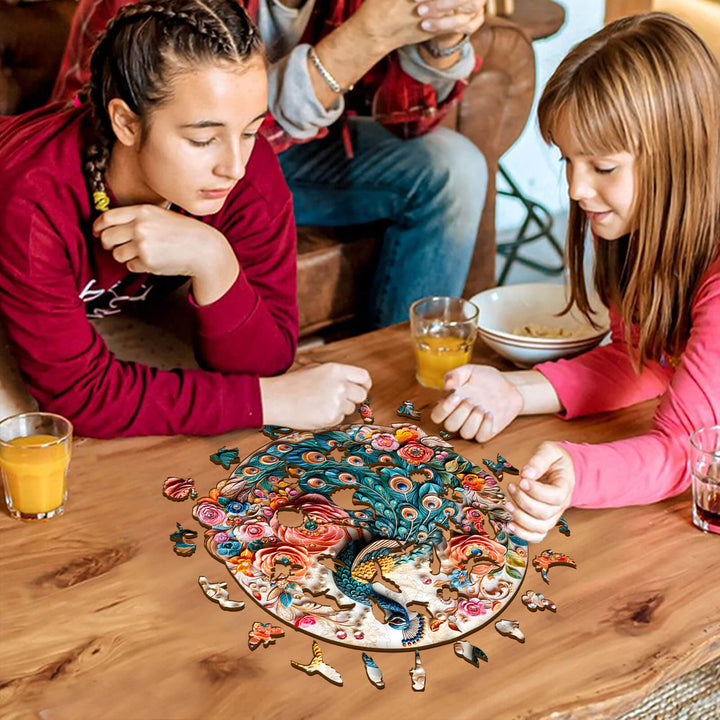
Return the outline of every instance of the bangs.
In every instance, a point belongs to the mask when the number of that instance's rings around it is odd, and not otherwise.
[[[600,63],[587,61],[572,74],[561,87],[547,88],[538,106],[538,120],[543,139],[549,144],[556,144],[557,130],[561,125],[568,129],[585,152],[590,155],[602,155],[628,152],[637,156],[639,147],[638,117],[633,109],[628,90],[622,83],[612,79],[618,75],[609,68],[594,67]]]

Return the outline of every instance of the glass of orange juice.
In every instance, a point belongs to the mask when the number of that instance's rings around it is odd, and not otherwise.
[[[41,412],[30,412],[12,416],[0,421],[0,467],[8,510],[13,518],[26,520],[39,519],[48,519],[63,513],[67,496],[66,477],[71,455],[72,436],[73,428],[68,420],[56,414]]]
[[[473,346],[477,332],[478,308],[472,303],[461,298],[451,297],[425,297],[411,304],[410,313],[411,328],[417,364],[417,372],[416,377],[419,383],[426,387],[443,389],[445,373],[470,361]]]

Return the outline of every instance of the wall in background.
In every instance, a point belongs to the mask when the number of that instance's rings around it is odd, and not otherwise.
[[[557,150],[546,146],[538,131],[535,113],[537,101],[544,85],[567,52],[580,41],[602,27],[604,23],[605,0],[555,0],[565,8],[566,14],[565,24],[558,33],[550,38],[534,42],[536,61],[536,97],[526,128],[514,145],[500,160],[525,194],[547,206],[553,215],[564,213],[567,209],[567,193],[563,170]],[[498,196],[497,229],[501,231],[519,227],[524,217],[524,212],[518,202]],[[502,178],[498,177],[498,189],[504,188]],[[564,236],[561,229],[557,235]]]

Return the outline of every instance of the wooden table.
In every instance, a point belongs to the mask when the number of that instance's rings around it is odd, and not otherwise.
[[[422,651],[428,686],[423,694],[411,691],[409,674],[413,653],[373,653],[382,666],[387,688],[380,692],[368,683],[358,651],[324,643],[326,659],[343,673],[344,688],[290,668],[290,659],[310,660],[310,637],[291,630],[272,647],[248,651],[247,634],[253,620],[270,621],[250,600],[240,613],[225,612],[203,596],[196,579],[230,580],[231,598],[243,597],[226,570],[199,546],[192,558],[175,557],[168,537],[178,521],[197,528],[190,516],[192,502],[173,504],[160,494],[166,476],[192,476],[204,494],[227,474],[207,458],[222,445],[239,446],[242,457],[266,441],[256,430],[210,438],[146,438],[108,441],[78,440],[75,445],[66,515],[46,523],[25,524],[0,514],[0,717],[50,720],[223,718],[272,719],[367,717],[471,719],[609,718],[637,703],[649,690],[720,655],[719,539],[692,528],[688,495],[653,506],[601,511],[568,511],[571,538],[554,533],[541,547],[530,547],[531,557],[546,547],[566,551],[577,560],[577,569],[553,568],[548,587],[531,568],[522,587],[542,592],[557,604],[557,614],[528,612],[517,597],[503,617],[520,620],[527,639],[524,645],[500,636],[490,624],[468,638],[491,658],[478,669],[455,657],[449,645]],[[400,326],[307,352],[301,360],[334,360],[365,365],[374,376],[373,405],[377,422],[392,423],[400,400],[411,399],[422,406],[439,395],[415,385],[407,327]],[[499,451],[516,464],[523,464],[541,439],[597,441],[640,433],[649,424],[652,403],[620,413],[567,423],[551,417],[521,420],[484,447],[455,440],[458,451],[479,462]]]

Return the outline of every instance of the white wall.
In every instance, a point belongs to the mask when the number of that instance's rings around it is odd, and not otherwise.
[[[537,130],[536,105],[545,83],[568,51],[580,41],[602,27],[604,18],[605,0],[554,0],[565,8],[566,14],[565,23],[559,32],[550,38],[534,41],[536,60],[536,96],[526,128],[513,146],[501,159],[502,164],[514,179],[525,195],[546,205],[554,215],[567,210],[567,193],[563,170],[557,150],[546,145]],[[519,227],[524,216],[524,211],[518,202],[498,196],[496,227],[498,231]],[[502,178],[498,177],[498,189],[504,188]],[[564,233],[560,231],[558,235],[561,239]]]

